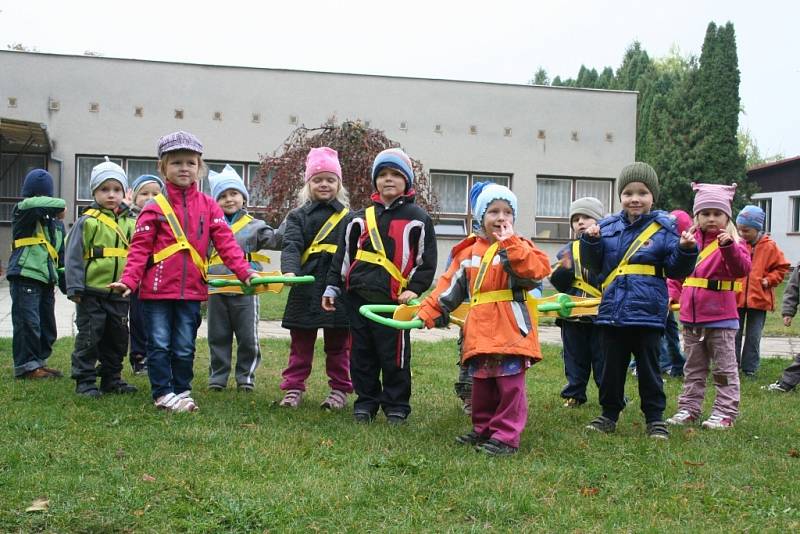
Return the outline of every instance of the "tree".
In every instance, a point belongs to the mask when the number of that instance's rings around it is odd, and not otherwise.
[[[310,148],[328,146],[337,151],[342,168],[344,186],[349,192],[351,207],[356,210],[369,205],[371,195],[374,190],[371,178],[371,166],[376,155],[384,149],[398,147],[399,143],[389,139],[382,131],[366,127],[359,121],[347,121],[339,125],[330,122],[317,128],[299,127],[288,137],[281,147],[271,155],[262,158],[259,170],[252,187],[254,195],[269,198],[266,214],[267,222],[277,225],[296,204],[297,195],[304,184],[303,180],[306,157]],[[412,158],[415,176],[414,187],[417,194],[416,202],[433,214],[437,211],[438,204],[430,186],[429,176],[425,171],[421,162]]]
[[[529,81],[529,85],[549,85],[550,83],[549,78],[547,72],[544,68],[540,66],[535,73],[533,78]]]
[[[737,134],[739,149],[740,154],[745,158],[745,165],[747,169],[767,163],[784,159],[784,155],[780,153],[773,154],[768,156],[763,156],[760,148],[756,140],[752,135],[749,129],[740,129]]]

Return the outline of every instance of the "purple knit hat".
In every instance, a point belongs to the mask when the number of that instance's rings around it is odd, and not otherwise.
[[[692,188],[696,192],[693,210],[694,215],[704,209],[717,209],[727,214],[729,218],[732,218],[732,211],[731,206],[736,190],[736,182],[731,185],[713,184],[699,184],[692,182]]]
[[[158,157],[161,158],[163,154],[174,151],[185,150],[195,152],[202,155],[203,151],[203,145],[197,137],[190,133],[183,131],[178,131],[162,136],[158,142]]]

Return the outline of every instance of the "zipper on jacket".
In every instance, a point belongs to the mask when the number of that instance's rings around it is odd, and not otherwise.
[[[186,282],[187,266],[187,254],[182,254],[183,258],[182,276],[180,288],[180,294],[182,300],[184,297],[184,290]],[[188,228],[186,219],[187,215],[186,190],[181,190],[182,197],[183,213],[183,229],[184,235],[188,240],[188,235],[186,229]]]
[[[112,282],[117,280],[117,275],[120,258],[116,257],[118,258],[114,258],[114,266],[112,278]],[[115,248],[119,248],[120,243],[119,240],[119,235],[114,231],[115,239]],[[119,228],[119,217],[114,213],[115,221]],[[109,290],[109,295],[113,295],[113,290]]]

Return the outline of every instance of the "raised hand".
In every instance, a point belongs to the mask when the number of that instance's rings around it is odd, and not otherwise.
[[[695,248],[697,246],[697,242],[695,236],[696,226],[693,226],[681,233],[679,247],[686,250]]]
[[[499,232],[493,232],[493,236],[494,236],[496,240],[501,241],[505,239],[514,235],[513,227],[512,227],[511,223],[506,221],[501,223]]]
[[[599,225],[595,224],[593,224],[584,231],[584,234],[589,237],[594,238],[599,237],[600,235],[600,229]]]
[[[733,242],[733,237],[727,232],[723,231],[718,234],[717,238],[720,246],[724,246],[728,245]]]

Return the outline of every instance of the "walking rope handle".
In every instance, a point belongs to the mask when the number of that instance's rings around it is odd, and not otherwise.
[[[276,284],[276,283],[292,285],[297,284],[309,284],[315,281],[314,275],[309,275],[290,277],[282,276],[268,276],[256,277],[250,280],[250,285]],[[218,288],[231,287],[247,287],[244,283],[238,280],[218,279],[210,279],[208,285]]]

